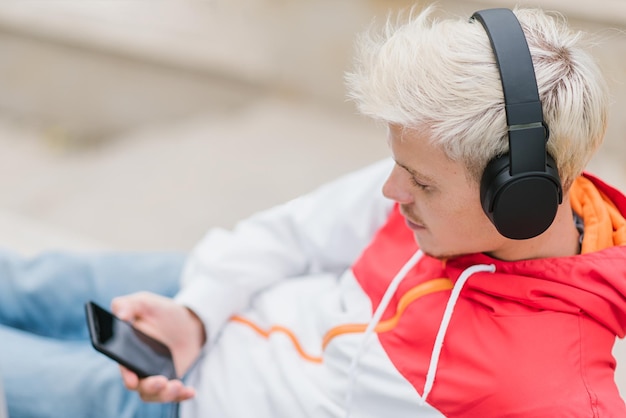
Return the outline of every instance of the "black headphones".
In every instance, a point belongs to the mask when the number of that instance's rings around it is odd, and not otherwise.
[[[504,95],[509,141],[509,153],[495,158],[487,164],[482,176],[480,196],[483,209],[500,234],[508,238],[521,240],[538,236],[550,226],[555,218],[558,206],[562,201],[562,186],[555,161],[545,150],[550,131],[544,121],[533,64],[527,42],[518,20],[511,10],[502,8],[476,11],[471,18],[480,22],[489,36],[500,74]]]

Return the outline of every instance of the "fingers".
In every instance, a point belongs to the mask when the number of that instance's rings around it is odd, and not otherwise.
[[[119,367],[121,372],[122,377],[125,387],[130,390],[137,390],[139,383],[139,378],[135,373],[120,365]]]
[[[151,295],[147,292],[139,292],[132,294],[114,298],[111,303],[111,309],[113,313],[121,319],[127,321],[132,321],[136,318],[143,316],[151,309],[151,303],[150,305]]]
[[[187,387],[179,380],[169,380],[163,376],[152,376],[140,379],[135,374],[124,367],[120,366],[124,383],[129,390],[137,391],[144,402],[160,402],[164,403],[175,402],[179,402],[190,399],[195,396],[195,392],[193,388]]]
[[[179,380],[169,380],[163,376],[152,376],[139,380],[138,391],[142,400],[148,402],[161,402],[165,403],[174,402],[179,402],[190,399],[195,395],[195,391],[189,387],[185,387],[183,383]]]
[[[180,402],[191,398],[196,394],[192,388],[186,387],[183,384],[180,380],[168,380],[162,376],[154,376],[148,378],[142,379],[139,384],[139,389],[138,391],[142,399],[147,402]]]

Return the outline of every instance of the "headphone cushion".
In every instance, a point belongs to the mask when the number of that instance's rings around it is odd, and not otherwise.
[[[562,201],[562,188],[555,161],[547,154],[546,168],[544,172],[527,172],[516,175],[510,175],[508,155],[504,155],[491,161],[485,169],[481,182],[481,203],[484,211],[496,228],[503,236],[513,239],[528,239],[541,234],[550,226],[554,219],[559,205]]]

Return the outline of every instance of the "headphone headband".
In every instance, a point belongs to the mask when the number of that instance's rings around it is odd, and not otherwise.
[[[479,21],[483,26],[489,37],[500,74],[506,106],[507,122],[510,127],[539,123],[544,124],[543,116],[533,64],[528,45],[520,24],[511,10],[503,8],[476,11],[472,18]]]
[[[499,71],[502,85],[505,103],[505,110],[509,132],[509,139],[511,174],[515,174],[530,171],[545,171],[545,145],[547,141],[549,132],[543,118],[543,113],[531,56],[527,42],[520,24],[511,10],[503,8],[497,8],[478,11],[473,14],[472,19],[478,20],[483,26],[489,37]]]
[[[521,26],[512,10],[503,8],[476,11],[471,18],[480,22],[489,38],[499,72],[504,96],[509,142],[509,154],[493,159],[486,167],[481,182],[481,201],[484,211],[501,234],[511,239],[527,239],[542,234],[553,222],[558,206],[562,201],[562,190],[555,161],[547,154],[546,147],[549,131],[544,119],[531,54]]]

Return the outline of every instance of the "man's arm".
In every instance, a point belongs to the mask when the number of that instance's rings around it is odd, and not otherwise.
[[[362,169],[323,186],[311,193],[269,210],[260,213],[240,223],[231,231],[219,229],[211,230],[197,246],[189,258],[182,280],[183,288],[176,298],[178,302],[190,308],[204,322],[209,338],[217,333],[230,316],[246,307],[255,293],[282,280],[316,272],[340,273],[349,267],[387,217],[393,203],[382,196],[381,188],[392,166],[390,159]]]

